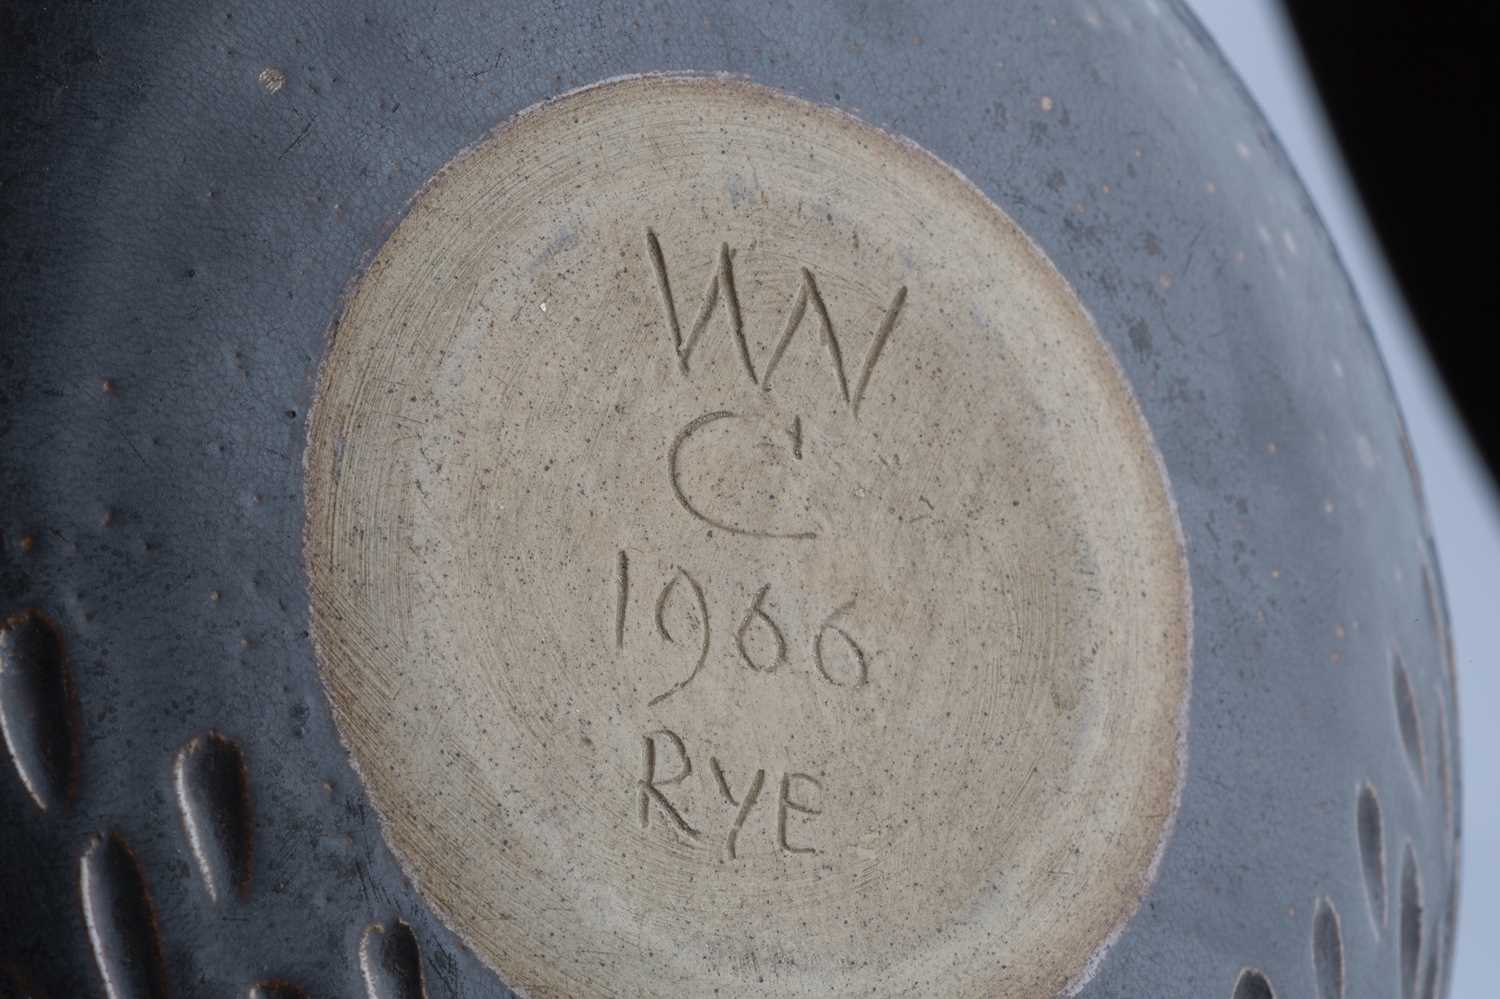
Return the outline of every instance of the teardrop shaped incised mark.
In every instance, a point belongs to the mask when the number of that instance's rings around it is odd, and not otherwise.
[[[1449,867],[1448,883],[1446,889],[1446,903],[1438,932],[1434,934],[1432,949],[1439,952],[1438,994],[1432,999],[1443,999],[1447,994],[1454,975],[1454,954],[1458,922],[1459,886],[1460,869],[1456,864]]]
[[[1314,966],[1319,999],[1343,999],[1345,980],[1344,960],[1340,919],[1331,899],[1324,897],[1318,904],[1313,924],[1312,947]]]
[[[1275,999],[1275,994],[1267,978],[1261,972],[1246,968],[1240,973],[1234,988],[1232,999]]]
[[[26,610],[0,623],[0,732],[23,785],[42,812],[63,805],[71,799],[77,768],[76,713],[73,709],[73,692],[62,641],[54,625],[38,611]]]
[[[423,982],[419,949],[414,935],[407,924],[398,920],[388,928],[378,923],[367,927],[362,936],[359,949],[359,959],[369,999],[425,999],[426,995]]]
[[[1435,581],[1432,566],[1424,562],[1422,569],[1422,581],[1433,628],[1450,680],[1454,673],[1454,651],[1451,631],[1449,627],[1448,616],[1439,596],[1439,591]]]
[[[160,999],[168,994],[155,914],[141,867],[126,843],[116,834],[93,837],[80,858],[80,890],[89,939],[108,999]]]
[[[1447,720],[1447,713],[1439,689],[1437,700],[1438,711],[1437,734],[1437,771],[1446,831],[1451,838],[1454,826],[1454,788],[1453,773],[1449,745],[1450,735]]]
[[[245,765],[239,747],[218,733],[208,733],[189,740],[177,754],[174,769],[175,789],[184,829],[210,898],[216,902],[230,894],[247,895],[250,887],[252,858],[252,811]]]
[[[1400,958],[1402,993],[1404,999],[1415,999],[1422,945],[1422,923],[1423,909],[1421,883],[1414,851],[1409,842],[1404,853],[1401,883],[1400,916]]]
[[[247,994],[247,999],[307,999],[307,992],[289,983],[278,981],[260,982],[251,986]]]
[[[1419,715],[1417,710],[1414,692],[1408,675],[1400,658],[1396,656],[1393,661],[1393,693],[1400,733],[1411,768],[1419,783],[1426,785],[1426,776]]]
[[[1420,993],[1420,999],[1441,999],[1438,987],[1440,979],[1440,966],[1437,952],[1433,949],[1429,954],[1423,978],[1422,989]]]
[[[1383,929],[1386,922],[1386,883],[1383,821],[1379,801],[1372,785],[1364,784],[1359,791],[1357,809],[1357,831],[1366,891],[1372,918],[1377,930]]]

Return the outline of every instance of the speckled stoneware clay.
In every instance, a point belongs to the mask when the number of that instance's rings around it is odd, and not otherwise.
[[[1451,965],[1461,818],[1452,654],[1416,470],[1378,355],[1323,230],[1266,126],[1198,27],[1176,2],[520,2],[10,5],[0,22],[0,662],[0,996],[417,999],[890,996],[1271,999],[1442,999]]]
[[[307,543],[315,642],[341,729],[397,852],[427,896],[487,962],[535,996],[764,994],[777,996],[1036,995],[1064,988],[1133,911],[1175,813],[1188,664],[1188,595],[1179,534],[1147,427],[1096,329],[1061,277],[994,204],[935,159],[848,117],[736,80],[643,77],[592,87],[525,114],[438,175],[376,257],[335,330],[310,428]]]

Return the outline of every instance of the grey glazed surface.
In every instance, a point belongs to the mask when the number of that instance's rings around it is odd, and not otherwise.
[[[303,425],[327,329],[358,270],[432,172],[518,110],[563,90],[620,74],[669,69],[731,72],[854,112],[927,148],[973,180],[1032,236],[1071,282],[1121,362],[1161,448],[1186,535],[1194,596],[1195,663],[1186,787],[1156,885],[1081,994],[1230,996],[1244,967],[1261,970],[1280,995],[1317,995],[1313,923],[1322,897],[1338,910],[1348,995],[1401,996],[1402,855],[1411,843],[1423,905],[1413,993],[1443,992],[1454,899],[1456,807],[1453,686],[1431,548],[1384,372],[1324,233],[1261,120],[1205,41],[1173,6],[958,4],[932,12],[885,4],[443,5],[435,11],[381,3],[329,12],[288,4],[9,13],[6,76],[0,372],[1,617],[35,606],[58,623],[78,704],[79,772],[72,807],[39,811],[11,767],[0,781],[0,965],[22,964],[49,995],[100,994],[79,899],[79,859],[98,832],[128,841],[150,890],[173,994],[239,994],[256,980],[287,979],[315,994],[361,994],[360,940],[370,923],[411,925],[432,997],[506,994],[404,884],[336,738],[311,657],[301,556]],[[210,899],[179,815],[173,772],[179,749],[210,729],[240,746],[253,805],[253,873],[246,896]],[[1356,828],[1356,796],[1365,781],[1379,794],[1385,841],[1386,923],[1371,920]],[[1393,657],[1410,675],[1422,780],[1403,746]],[[270,66],[287,78],[274,94],[257,77]]]

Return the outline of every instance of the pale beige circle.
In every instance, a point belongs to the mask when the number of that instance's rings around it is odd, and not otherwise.
[[[649,76],[601,84],[527,112],[442,171],[414,203],[351,296],[324,366],[307,455],[307,549],[316,649],[340,729],[401,860],[429,902],[509,984],[532,996],[1042,996],[1075,986],[1140,901],[1175,812],[1188,671],[1188,589],[1177,522],[1147,427],[1089,316],[1047,260],[997,207],[928,154],[842,114],[737,80]]]

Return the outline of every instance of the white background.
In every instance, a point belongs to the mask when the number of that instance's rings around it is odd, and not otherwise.
[[[1500,679],[1493,668],[1500,645],[1500,504],[1452,409],[1383,260],[1335,143],[1278,0],[1188,0],[1261,106],[1321,213],[1364,305],[1391,374],[1423,477],[1448,597],[1458,662],[1463,774],[1463,874],[1459,932],[1451,999],[1494,999],[1500,975],[1500,801],[1494,791],[1500,760]]]

